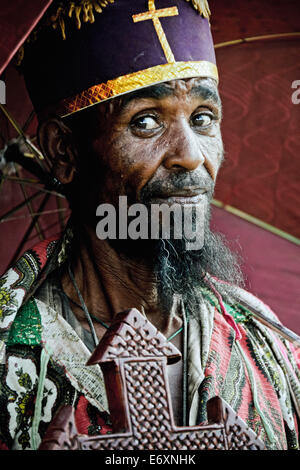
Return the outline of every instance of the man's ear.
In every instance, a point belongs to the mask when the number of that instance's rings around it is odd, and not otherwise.
[[[52,175],[60,182],[63,184],[68,184],[72,182],[76,171],[77,152],[72,137],[72,132],[59,118],[51,118],[39,124],[38,135],[38,141],[43,154],[47,160],[52,171]]]

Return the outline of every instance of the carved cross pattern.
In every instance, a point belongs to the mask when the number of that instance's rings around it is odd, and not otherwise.
[[[72,407],[63,407],[53,420],[39,449],[126,450],[203,450],[207,449],[220,450],[262,449],[264,445],[224,400],[218,397],[211,398],[207,404],[208,424],[204,426],[181,427],[174,423],[167,372],[167,365],[180,359],[180,354],[176,347],[171,343],[135,308],[118,315],[117,320],[106,333],[88,361],[88,365],[100,364],[104,377],[113,428],[113,434],[89,437],[77,434]]]

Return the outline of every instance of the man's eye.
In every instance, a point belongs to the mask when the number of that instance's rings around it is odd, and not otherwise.
[[[191,120],[192,121],[192,125],[197,127],[204,128],[205,128],[211,125],[213,121],[213,116],[212,116],[208,114],[200,113],[195,115],[194,115]]]
[[[156,129],[160,127],[157,121],[154,117],[148,116],[142,116],[144,117],[139,117],[134,120],[132,124],[133,126],[138,128],[139,129],[151,130]]]

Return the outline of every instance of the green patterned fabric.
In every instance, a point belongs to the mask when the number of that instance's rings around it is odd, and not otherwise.
[[[222,302],[226,308],[227,313],[231,315],[234,319],[236,323],[243,323],[247,322],[252,315],[250,311],[239,303],[235,303],[234,305],[230,305],[224,301]],[[216,307],[220,314],[222,311],[218,299],[210,289],[202,287],[201,290],[204,297],[210,302],[212,306]]]
[[[9,335],[7,345],[21,344],[33,346],[41,345],[41,317],[34,298],[23,305],[18,312],[9,332]]]

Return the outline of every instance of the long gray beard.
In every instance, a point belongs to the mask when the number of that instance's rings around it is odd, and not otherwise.
[[[204,300],[202,288],[208,287],[206,273],[222,282],[214,281],[220,294],[230,305],[234,302],[236,286],[243,287],[245,283],[241,268],[241,261],[238,255],[230,250],[224,235],[210,231],[210,211],[208,210],[205,217],[204,236],[204,246],[198,250],[186,250],[186,238],[179,239],[137,240],[111,240],[110,243],[118,252],[123,254],[128,260],[133,258],[142,262],[146,259],[148,264],[152,264],[153,270],[157,280],[157,292],[160,310],[164,315],[169,315],[173,306],[174,298],[180,296],[189,315],[196,315],[199,310],[199,306]]]
[[[240,261],[237,254],[231,252],[226,243],[225,236],[211,232],[208,223],[205,232],[205,242],[203,248],[197,251],[186,251],[184,240],[158,240],[155,249],[155,254],[154,269],[157,277],[158,287],[158,296],[161,310],[166,314],[170,312],[174,299],[174,295],[180,296],[184,302],[185,308],[191,315],[196,316],[199,309],[199,305],[204,301],[202,288],[208,287],[206,276],[207,273],[211,276],[225,283],[218,283],[218,291],[226,302],[233,303],[235,296],[235,290],[236,286],[242,287],[244,284],[244,280],[240,265]]]

